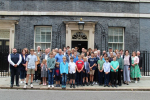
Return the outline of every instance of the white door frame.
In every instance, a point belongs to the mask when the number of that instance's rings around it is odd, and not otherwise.
[[[71,48],[72,38],[72,33],[70,32],[77,30],[78,31],[79,30],[78,27],[78,23],[74,21],[75,22],[71,22],[65,21],[64,22],[66,25],[66,46],[70,46]],[[86,22],[85,21],[84,30],[89,32],[88,47],[89,48],[95,49],[94,48],[94,40],[95,26],[96,22]]]
[[[10,31],[10,38],[8,39],[9,41],[9,53],[10,53],[12,48],[14,48],[14,44],[15,32],[15,26],[16,22],[17,24],[19,23],[15,20],[0,20],[0,29],[9,29]]]

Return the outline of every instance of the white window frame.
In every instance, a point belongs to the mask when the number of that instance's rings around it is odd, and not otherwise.
[[[36,46],[35,48],[35,44],[38,43],[49,43],[50,45],[50,50],[52,46],[52,26],[35,26],[34,28],[34,50],[38,49],[37,48]],[[36,27],[42,27],[46,28],[47,27],[51,28],[51,42],[35,42],[36,31]],[[41,47],[41,49],[42,49],[42,48]]]
[[[109,44],[109,43],[114,44],[122,44],[123,46],[122,50],[123,49],[124,51],[124,34],[125,28],[123,27],[108,27],[108,29],[111,28],[122,28],[123,30],[123,42],[109,42],[108,40],[108,46]],[[113,36],[113,41],[114,39],[114,34]],[[109,32],[108,35],[109,37]],[[113,49],[113,46],[112,47]]]

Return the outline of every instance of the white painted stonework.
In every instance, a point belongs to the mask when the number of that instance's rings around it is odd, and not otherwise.
[[[15,25],[17,21],[13,20],[15,21],[10,20],[12,21],[8,20],[0,20],[0,29],[6,29],[10,30],[10,36],[8,37],[11,37],[7,40],[9,40],[9,46],[10,50],[9,53],[11,50],[11,48],[14,48],[14,44],[15,32]],[[1,37],[1,36],[0,35],[0,37]]]
[[[49,15],[54,16],[52,15],[63,16],[94,16],[109,17],[121,17],[136,18],[150,18],[150,14],[142,14],[128,13],[110,13],[96,12],[67,12],[63,11],[62,13],[62,11],[54,12],[45,12],[31,11],[0,11],[0,15],[38,15],[42,16],[43,15]]]
[[[72,36],[75,32],[79,32],[78,25],[78,23],[76,22],[64,22],[66,25],[66,46],[70,46],[72,49],[71,45],[72,41],[88,41],[88,48],[90,48],[94,49],[94,44],[93,46],[94,42],[94,38],[95,30],[95,26],[96,22],[85,22],[83,33],[85,33],[87,36],[87,40],[79,40],[75,39],[77,40],[73,39],[72,40]]]

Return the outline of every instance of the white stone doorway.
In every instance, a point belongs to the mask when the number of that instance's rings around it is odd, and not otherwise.
[[[73,48],[75,44],[78,44],[82,46],[83,44],[85,45],[87,43],[87,49],[90,48],[94,49],[94,40],[95,28],[95,24],[98,22],[94,21],[83,21],[85,22],[84,29],[85,30],[81,31],[79,31],[78,26],[78,22],[80,21],[64,21],[64,22],[66,25],[66,46],[71,46],[69,47]],[[85,34],[82,39],[81,37],[79,38],[73,38],[73,34],[75,36],[76,33],[78,33],[81,32],[81,34],[83,33]],[[87,38],[84,38],[84,36],[87,36]],[[86,41],[86,42],[82,42],[82,41]]]

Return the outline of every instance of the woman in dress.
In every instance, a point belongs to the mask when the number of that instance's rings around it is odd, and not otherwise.
[[[140,69],[138,63],[139,63],[139,59],[136,55],[136,52],[133,52],[132,55],[132,60],[131,71],[130,69],[131,73],[130,74],[132,79],[136,79],[135,83],[137,83],[137,79],[141,77]]]
[[[43,79],[43,85],[46,85],[47,72],[47,68],[46,59],[43,59],[41,66],[41,76]]]

